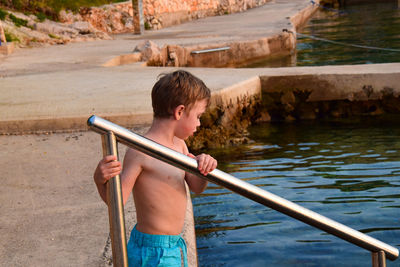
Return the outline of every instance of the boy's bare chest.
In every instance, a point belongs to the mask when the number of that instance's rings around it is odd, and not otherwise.
[[[149,160],[145,166],[143,171],[145,175],[149,178],[153,180],[154,179],[164,183],[167,183],[173,185],[178,185],[176,184],[182,185],[185,177],[185,171],[182,170],[169,164],[163,162],[159,160],[153,158],[153,159]]]

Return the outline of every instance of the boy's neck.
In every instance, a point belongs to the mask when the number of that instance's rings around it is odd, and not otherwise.
[[[168,118],[154,118],[152,124],[150,128],[146,134],[146,137],[148,137],[161,144],[169,146],[171,146],[175,143],[173,142],[175,135],[175,125],[174,120],[172,120]]]

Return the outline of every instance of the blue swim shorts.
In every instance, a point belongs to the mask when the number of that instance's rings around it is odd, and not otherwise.
[[[129,267],[181,267],[181,255],[183,255],[183,259],[184,267],[188,267],[187,258],[187,248],[184,239],[179,235],[155,235],[143,233],[138,231],[135,226],[132,231],[127,247],[127,251],[129,264]]]

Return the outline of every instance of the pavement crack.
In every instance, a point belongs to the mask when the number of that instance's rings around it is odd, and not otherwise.
[[[102,258],[105,264],[105,266],[113,266],[112,255],[111,238],[109,233],[105,246],[103,250]]]

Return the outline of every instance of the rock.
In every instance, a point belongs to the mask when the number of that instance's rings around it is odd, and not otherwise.
[[[159,21],[155,18],[151,20],[151,24],[154,25],[159,24]]]
[[[79,33],[80,32],[76,29],[62,25],[63,24],[56,23],[48,20],[44,20],[46,21],[42,23],[41,22],[35,23],[33,27],[34,27],[35,30],[43,32],[50,34],[65,35],[63,34],[74,35],[78,35]]]
[[[296,120],[292,115],[288,115],[285,117],[285,121],[288,122],[292,122]]]
[[[291,112],[295,109],[293,105],[289,104],[283,104],[284,109],[286,113],[290,113]]]
[[[46,44],[64,44],[70,42],[91,41],[101,39],[112,39],[108,34],[97,30],[87,21],[76,21],[76,17],[73,19],[68,19],[73,23],[65,24],[52,21],[46,19],[44,22],[38,22],[36,16],[30,15],[31,16],[22,15],[14,11],[14,15],[19,18],[27,20],[27,27],[21,26],[17,27],[9,18],[3,21],[5,31],[12,37],[16,46],[21,47],[36,46]],[[74,15],[65,12],[64,16],[70,16]]]
[[[24,32],[25,32],[27,36],[37,42],[45,42],[49,40],[50,38],[51,37],[47,34],[41,32],[35,31],[28,29],[19,29]]]
[[[281,103],[284,104],[294,104],[296,100],[294,95],[292,91],[289,91],[285,93],[281,98]]]
[[[302,108],[298,111],[299,113],[299,118],[302,120],[315,120],[317,116],[316,117],[316,113],[313,107],[311,106],[306,106]]]
[[[91,33],[95,31],[94,27],[88,22],[86,21],[78,21],[68,25],[72,28],[78,30],[79,34],[87,34]]]
[[[108,40],[112,40],[113,38],[111,36],[104,32],[98,31],[97,30],[95,34],[97,39]]]
[[[92,26],[98,30],[109,33],[116,33],[131,32],[133,29],[132,16],[129,12],[133,13],[130,2],[124,4],[106,5],[99,7],[83,8],[80,10],[80,14],[83,20],[88,21]]]
[[[42,43],[49,42],[51,38],[46,34],[35,31],[32,31],[31,29],[24,27],[19,27],[13,26],[15,25],[10,22],[6,21],[3,21],[3,24],[4,30],[8,35],[12,36],[14,40],[16,45],[20,47],[25,47],[29,46],[32,42],[37,42]]]
[[[259,118],[257,118],[255,122],[258,123],[266,122],[270,122],[271,121],[271,117],[269,113],[266,111],[262,111]]]
[[[133,17],[130,17],[126,19],[125,22],[125,27],[128,28],[134,28],[133,21]]]
[[[167,47],[168,55],[167,59],[166,66],[170,66],[179,67],[184,66],[187,64],[187,60],[185,48],[181,47],[183,46],[175,45],[168,45]],[[164,59],[161,60],[164,61]]]
[[[153,42],[149,40],[146,40],[137,45],[133,51],[134,53],[139,51],[142,55],[142,61],[151,62],[161,62],[161,51],[159,47]]]
[[[71,24],[77,21],[81,21],[83,20],[82,16],[78,13],[79,14],[74,14],[73,12],[69,11],[61,10],[59,14],[59,18],[60,22],[68,24]]]
[[[380,107],[376,107],[376,109],[370,112],[369,115],[374,116],[381,115],[385,113],[383,109]]]
[[[72,16],[73,16],[72,12],[66,12],[66,10],[61,10],[59,14],[59,18],[60,22],[65,23],[72,23],[73,19],[72,21]]]

